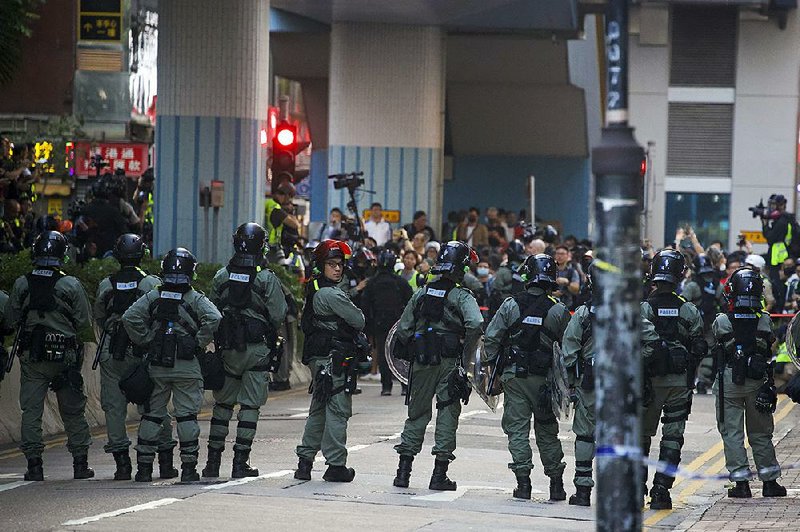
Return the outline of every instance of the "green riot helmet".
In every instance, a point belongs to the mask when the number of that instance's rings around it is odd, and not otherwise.
[[[519,240],[515,239],[509,243],[506,252],[509,262],[522,262],[525,256],[525,251],[524,244]]]
[[[147,253],[148,249],[141,236],[131,233],[120,235],[117,240],[113,249],[113,256],[122,266],[134,266],[138,265]]]
[[[728,301],[732,303],[734,308],[747,308],[758,309],[762,308],[763,281],[759,273],[748,267],[744,267],[735,271],[727,282],[725,294]]]
[[[59,231],[45,231],[37,236],[34,242],[32,252],[33,262],[36,266],[45,267],[58,267],[62,266],[65,260],[68,244],[66,238]]]
[[[266,233],[263,227],[257,223],[249,222],[239,226],[233,236],[233,244],[234,252],[251,255],[263,256],[265,252],[266,237]]]
[[[190,285],[194,278],[197,262],[195,256],[187,249],[180,247],[168,252],[164,257],[161,264],[162,276],[165,284],[172,285]]]
[[[650,267],[650,281],[655,282],[659,281],[666,282],[676,285],[682,281],[686,268],[686,264],[685,259],[681,253],[672,249],[665,249],[658,252],[653,258]]]
[[[548,289],[553,289],[556,285],[557,268],[554,259],[549,255],[542,253],[527,257],[522,267],[522,272],[525,277],[526,286],[533,285]]]
[[[441,247],[435,264],[431,269],[431,273],[438,275],[445,275],[458,279],[462,278],[469,264],[478,262],[477,253],[465,243],[458,241],[450,241]]]

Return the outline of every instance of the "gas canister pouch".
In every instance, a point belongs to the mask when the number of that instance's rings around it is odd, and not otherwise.
[[[325,356],[330,352],[331,344],[331,335],[328,333],[318,331],[306,336],[304,343],[302,360],[304,364],[308,364],[312,358]]]
[[[175,363],[178,347],[178,343],[177,336],[172,327],[167,327],[166,330],[161,329],[157,333],[152,343],[152,347],[150,351],[151,355],[151,365],[169,368],[173,368]]]
[[[513,346],[511,348],[511,361],[516,367],[515,376],[522,378],[526,377],[530,374],[541,376],[546,376],[552,364],[552,355],[541,350],[525,351]]]
[[[264,342],[268,332],[268,327],[263,321],[253,318],[245,317],[243,318],[244,324],[243,328],[245,332],[245,339],[247,344],[260,343]]]
[[[681,346],[676,346],[674,347],[669,347],[668,351],[669,355],[668,362],[669,360],[669,374],[681,374],[687,372],[689,354],[685,347]]]
[[[177,347],[176,358],[180,360],[192,360],[196,357],[198,350],[198,345],[196,340],[194,337],[186,335],[177,335]]]
[[[582,370],[583,374],[581,382],[581,388],[585,391],[594,391],[595,387],[593,359],[588,359],[583,361]]]
[[[766,358],[757,354],[749,357],[747,361],[746,372],[746,377],[750,379],[761,380],[765,378],[769,366]]]
[[[67,350],[75,347],[74,339],[68,338],[63,334],[52,331],[46,331],[43,336],[43,340],[42,344],[44,351],[41,360],[53,362],[64,362]]]
[[[671,360],[670,349],[666,342],[662,340],[663,341],[654,342],[653,349],[653,353],[648,364],[648,371],[651,376],[664,376],[671,373]]]
[[[441,356],[445,358],[457,358],[461,355],[462,349],[461,343],[458,336],[454,334],[443,334],[439,333],[441,349]]]
[[[437,366],[441,363],[442,347],[442,337],[430,328],[425,333],[416,333],[413,342],[414,358],[415,362],[421,365]]]
[[[242,322],[241,316],[237,314],[226,312],[224,314],[219,327],[217,335],[221,349],[233,349],[239,352],[245,352],[247,345],[247,332],[245,326]]]
[[[312,383],[312,399],[319,402],[327,403],[331,396],[333,389],[333,380],[332,376],[327,369],[323,367],[316,374]]]
[[[515,377],[522,378],[528,377],[529,373],[528,366],[529,358],[528,356],[529,352],[521,350],[515,347],[511,347],[509,351],[509,360],[512,365],[514,365],[515,371]]]
[[[131,344],[130,339],[124,327],[121,323],[118,323],[113,333],[112,332],[109,350],[113,360],[119,361],[124,360],[125,357]]]
[[[737,351],[731,362],[732,376],[732,382],[737,385],[743,385],[748,372],[748,357],[744,355],[741,351]]]

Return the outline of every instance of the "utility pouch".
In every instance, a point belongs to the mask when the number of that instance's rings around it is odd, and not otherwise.
[[[153,358],[151,363],[155,366],[170,368],[174,367],[178,347],[177,342],[177,337],[173,330],[170,326],[166,331],[159,331],[156,336],[153,342],[153,348],[151,351]]]
[[[222,356],[214,352],[207,351],[197,356],[199,362],[203,379],[203,388],[206,390],[221,390],[225,382],[225,377],[224,362]]]
[[[765,378],[769,366],[765,357],[758,355],[752,355],[747,359],[746,377],[750,379],[761,380]]]
[[[347,394],[353,394],[356,389],[357,380],[356,369],[356,361],[355,357],[351,356],[345,358],[342,364],[342,370],[345,375],[344,392]]]
[[[148,402],[155,386],[145,364],[137,364],[132,370],[119,381],[119,388],[129,402],[139,405],[143,405]]]
[[[515,347],[511,347],[509,357],[511,362],[515,367],[515,377],[520,378],[524,378],[528,377],[529,373],[528,365],[529,361],[529,357],[528,356],[529,352],[520,350]]]
[[[120,322],[116,326],[115,330],[112,334],[109,349],[113,359],[119,361],[124,359],[130,345],[130,339],[124,327]]]
[[[654,351],[650,359],[648,366],[648,371],[651,376],[664,376],[670,373],[671,367],[671,362],[670,349],[665,341],[661,341],[659,342],[655,342]]]
[[[441,356],[447,358],[456,358],[461,355],[462,347],[457,335],[451,334],[437,334],[440,339]]]
[[[192,360],[196,357],[198,349],[197,342],[194,337],[181,335],[177,335],[177,344],[178,348],[176,354],[177,359],[182,360]]]
[[[333,389],[333,379],[329,372],[325,368],[321,368],[314,378],[312,389],[312,400],[324,403],[327,403],[331,396]]]
[[[66,338],[64,334],[51,331],[45,333],[44,338],[44,360],[54,362],[63,362],[65,359],[67,349],[74,346],[74,340]]]
[[[532,351],[528,356],[528,368],[530,373],[541,376],[546,376],[552,365],[552,355],[540,350]]]
[[[326,356],[330,352],[331,346],[331,337],[329,334],[321,332],[316,332],[306,336],[303,349],[303,363],[308,364],[312,358]]]
[[[747,358],[743,355],[734,356],[731,366],[732,370],[732,382],[737,385],[744,385],[747,372]]]
[[[331,372],[334,376],[338,377],[343,375],[347,362],[348,358],[346,354],[334,348],[334,349],[331,353]]]
[[[25,343],[28,349],[31,362],[36,363],[46,360],[45,341],[45,337],[47,333],[46,329],[42,325],[37,325],[29,334],[26,342]]]
[[[442,338],[432,330],[429,330],[424,333],[416,333],[413,344],[414,352],[415,362],[421,365],[428,365],[435,366],[441,364],[442,344]]]
[[[668,349],[669,361],[670,374],[682,374],[686,372],[688,367],[688,353],[684,347],[680,346],[678,347],[671,347]]]
[[[246,343],[250,344],[263,342],[268,333],[268,329],[266,324],[260,320],[252,318],[244,318],[244,324],[245,338]]]
[[[581,388],[585,391],[594,391],[595,387],[593,359],[585,360],[582,366],[582,370],[583,374],[581,382]]]

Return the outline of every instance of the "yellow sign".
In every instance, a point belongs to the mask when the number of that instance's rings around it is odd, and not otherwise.
[[[400,210],[382,210],[383,218],[386,222],[393,223],[400,223]],[[362,216],[365,222],[370,218],[371,214],[371,210],[364,210]]]
[[[48,214],[53,215],[59,218],[62,218],[63,210],[63,201],[59,198],[50,198],[47,202],[47,210]]]
[[[748,231],[742,230],[738,233],[750,242],[756,244],[766,244],[767,241],[761,231]]]

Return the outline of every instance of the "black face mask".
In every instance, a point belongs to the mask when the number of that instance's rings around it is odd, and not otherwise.
[[[790,276],[795,272],[795,268],[793,267],[784,268],[784,271],[785,276],[789,277]]]

